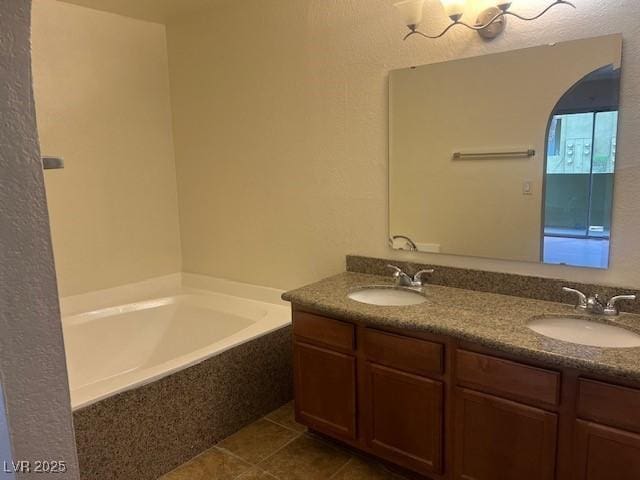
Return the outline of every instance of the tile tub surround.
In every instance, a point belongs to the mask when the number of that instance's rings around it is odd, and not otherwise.
[[[511,296],[433,285],[427,286],[426,292],[427,302],[419,305],[399,307],[377,306],[360,303],[348,298],[348,293],[355,288],[369,285],[392,284],[392,278],[351,272],[345,272],[305,287],[285,293],[282,298],[301,308],[334,318],[358,322],[365,325],[419,331],[448,336],[526,359],[536,360],[551,365],[579,369],[609,377],[640,381],[640,348],[628,348],[620,349],[591,347],[563,342],[539,335],[526,327],[526,323],[531,317],[544,314],[559,315],[575,315],[576,311],[571,305]],[[606,322],[622,325],[640,333],[640,315],[623,314]]]
[[[327,440],[307,433],[305,427],[295,422],[292,402],[280,408],[234,434],[209,450],[164,476],[159,480],[340,480],[401,480],[404,478],[391,472],[377,462],[356,456]]]
[[[292,399],[291,326],[281,329],[224,352],[201,363],[144,386],[114,396],[73,413],[82,480],[154,480],[216,444],[216,443],[283,404]]]
[[[408,273],[413,273],[425,268],[434,268],[435,272],[427,278],[429,284],[535,299],[563,303],[575,303],[575,297],[562,291],[562,286],[568,286],[582,291],[588,294],[600,293],[606,298],[622,293],[636,294],[640,299],[640,290],[634,288],[616,287],[579,283],[558,279],[468,269],[394,260],[390,260],[368,257],[349,255],[346,259],[347,271],[352,272],[386,276],[390,276],[391,272],[387,265],[393,264],[398,266]],[[620,309],[626,312],[640,314],[640,300],[635,302],[620,302]]]

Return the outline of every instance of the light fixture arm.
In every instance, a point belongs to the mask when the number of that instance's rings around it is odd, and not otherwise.
[[[455,20],[450,23],[441,33],[437,35],[431,36],[413,28],[411,30],[404,38],[405,41],[408,38],[413,35],[418,35],[424,37],[424,38],[435,39],[441,38],[443,36],[450,30],[457,25],[461,25],[475,31],[483,30],[484,29],[491,25],[500,18],[504,16],[504,13],[501,12],[495,16],[492,20],[487,23],[483,25],[470,25],[464,22],[459,20]]]
[[[430,35],[420,31],[417,29],[417,25],[409,25],[410,32],[403,38],[405,40],[414,35],[418,35],[430,39],[439,39],[455,26],[460,25],[477,32],[484,30],[491,26],[508,15],[513,16],[524,21],[532,21],[541,17],[554,7],[563,4],[576,8],[574,4],[566,0],[555,0],[541,12],[539,14],[532,17],[525,17],[510,11],[506,8],[502,9],[487,21],[480,24],[471,25],[459,20],[460,16],[452,17],[452,21],[440,34],[434,35]]]
[[[449,24],[440,34],[432,36],[424,33],[418,30],[416,26],[410,26],[410,32],[405,36],[403,40],[407,40],[410,36],[417,35],[430,39],[436,39],[440,38],[445,35],[448,31],[457,25],[462,24],[466,26],[467,25],[463,23],[458,20]]]
[[[533,21],[538,19],[544,15],[550,10],[557,5],[561,4],[565,4],[575,9],[577,7],[572,3],[568,1],[564,0],[555,0],[555,2],[546,7],[542,12],[535,16],[531,17],[525,17],[517,14],[508,10],[503,12],[504,15],[508,15],[513,16],[521,20],[526,21]]]

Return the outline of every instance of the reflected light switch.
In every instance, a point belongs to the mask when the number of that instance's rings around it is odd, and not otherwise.
[[[527,181],[524,181],[522,187],[522,191],[523,195],[532,195],[533,193],[533,182],[529,180],[525,180]]]

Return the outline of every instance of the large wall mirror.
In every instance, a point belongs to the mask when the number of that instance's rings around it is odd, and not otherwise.
[[[619,34],[393,71],[390,75],[390,162],[389,166],[390,240],[393,248],[429,252],[608,269],[617,137],[622,40]]]

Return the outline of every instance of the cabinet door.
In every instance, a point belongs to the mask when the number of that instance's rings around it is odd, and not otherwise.
[[[294,366],[296,397],[295,405],[298,421],[314,429],[337,438],[351,440],[356,439],[356,359],[352,356],[299,342],[294,343]]]
[[[576,480],[640,480],[640,435],[584,421],[576,421],[575,462]]]
[[[546,411],[472,391],[458,388],[456,392],[454,471],[456,479],[471,480],[552,480],[555,474],[557,415]]]
[[[369,423],[366,433],[367,444],[374,453],[405,467],[421,473],[440,473],[442,464],[443,394],[443,383],[368,362],[366,366],[368,403],[367,416]]]

